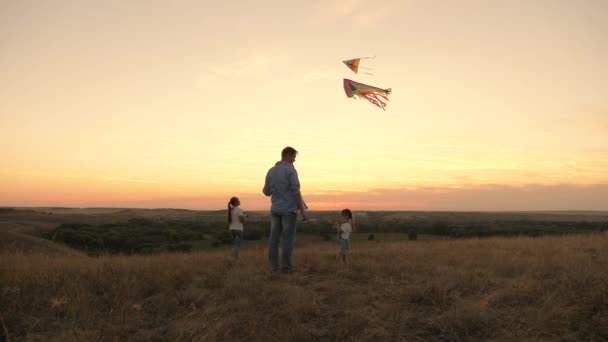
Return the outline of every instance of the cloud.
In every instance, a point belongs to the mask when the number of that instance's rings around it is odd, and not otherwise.
[[[320,8],[324,13],[335,16],[342,17],[350,16],[357,12],[361,6],[363,2],[362,0],[323,0],[319,2]]]
[[[142,179],[129,178],[121,177],[113,177],[107,176],[102,179],[109,181],[116,182],[139,183],[158,183],[156,180]]]
[[[221,64],[211,65],[207,67],[207,71],[212,75],[216,77],[238,77],[263,72],[269,70],[273,64],[278,62],[280,55],[269,52],[255,52],[249,54],[245,57],[233,62],[228,62]]]
[[[584,109],[574,111],[569,115],[556,116],[553,120],[552,124],[560,128],[573,132],[581,134],[598,134],[605,135],[606,131],[608,131],[608,109],[594,108],[582,108]]]
[[[519,186],[513,186],[486,184],[488,185],[452,187],[423,187],[415,189],[371,189],[365,192],[347,193],[343,192],[325,193],[315,193],[305,196],[308,204],[317,209],[338,209],[345,206],[359,210],[373,209],[380,210],[444,210],[467,211],[518,211],[541,210],[608,210],[608,184],[579,185],[573,184],[549,185],[531,184]]]
[[[104,181],[117,182],[140,183],[159,183],[155,180],[145,179],[141,179],[125,177],[107,176],[108,175],[90,174],[64,173],[47,172],[41,171],[26,171],[18,173],[21,175],[39,177],[62,179],[86,179],[94,181],[102,180]]]
[[[103,200],[93,201],[83,204],[85,206],[125,207],[136,208],[172,208],[202,210],[211,210],[224,209],[231,195],[223,194],[208,194],[197,196],[157,196],[153,198],[142,196],[139,198],[133,198],[124,200],[113,200],[107,201]],[[268,209],[270,205],[269,198],[255,194],[239,194],[243,210]]]
[[[251,183],[251,179],[237,178],[216,178],[215,180],[220,182],[239,183]]]
[[[323,19],[330,20],[334,20],[338,18],[345,18],[350,19],[351,23],[358,26],[372,26],[380,23],[384,20],[393,15],[399,14],[399,8],[403,3],[403,1],[395,1],[387,0],[379,2],[370,3],[369,1],[357,0],[320,0],[318,3],[318,16]]]
[[[496,184],[455,188],[449,187],[426,187],[407,189],[377,189],[350,191],[336,191],[353,189],[326,189],[332,192],[314,194],[305,192],[304,197],[311,210],[336,210],[346,208],[354,210],[400,210],[457,211],[537,211],[560,210],[593,210],[604,211],[608,210],[608,184],[579,185],[573,184],[549,185],[530,184],[521,186],[511,186]],[[207,193],[199,195],[153,195],[140,193],[116,194],[110,190],[104,194],[97,194],[94,200],[85,200],[88,194],[71,192],[69,196],[51,196],[42,200],[38,195],[37,205],[45,205],[88,206],[133,207],[150,208],[223,209],[230,195],[225,193]],[[244,210],[267,210],[270,206],[270,199],[257,190],[238,193]],[[0,196],[6,203],[32,202],[25,197],[21,200],[14,196],[4,199]]]
[[[306,82],[329,81],[334,81],[340,78],[336,72],[330,71],[321,70],[317,71],[309,71],[295,76],[295,80],[299,82]]]
[[[128,141],[132,142],[134,141],[153,142],[167,142],[171,141],[170,139],[162,137],[152,136],[130,135],[126,135],[122,136],[116,136],[115,139],[123,141]]]
[[[53,178],[68,179],[81,179],[92,178],[90,179],[96,178],[96,175],[89,174],[67,173],[57,173],[42,171],[25,171],[17,173],[20,175],[39,177]]]
[[[368,191],[358,189],[346,188],[332,188],[320,187],[319,190],[311,192],[311,194],[316,195],[324,195],[335,194],[354,193],[364,193]]]

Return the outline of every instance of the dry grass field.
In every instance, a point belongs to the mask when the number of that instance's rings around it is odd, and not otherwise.
[[[268,274],[265,248],[245,245],[240,260],[232,264],[227,258],[228,249],[189,253],[142,256],[50,256],[41,254],[3,252],[0,261],[0,341],[310,341],[314,340],[403,341],[606,341],[608,335],[608,234],[534,238],[505,238],[404,242],[358,242],[354,244],[350,270],[341,267],[334,262],[335,245],[328,243],[302,245],[295,250],[293,275]]]
[[[42,253],[46,255],[81,255],[85,254],[81,252],[64,245],[30,235],[18,232],[0,230],[0,253],[17,253],[24,252],[29,253],[33,252],[38,253]]]

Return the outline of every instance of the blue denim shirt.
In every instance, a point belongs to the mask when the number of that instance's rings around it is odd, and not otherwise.
[[[263,192],[266,196],[271,196],[271,211],[279,213],[293,212],[297,212],[297,205],[293,196],[300,194],[300,184],[297,172],[292,163],[280,161],[270,168],[266,176]]]

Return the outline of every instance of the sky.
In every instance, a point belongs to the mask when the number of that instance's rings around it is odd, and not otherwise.
[[[608,210],[608,0],[477,0],[291,1],[21,0],[0,0],[0,206],[43,206],[223,209],[231,196],[240,196],[243,210],[269,209],[270,200],[261,193],[266,172],[279,159],[281,150],[288,145],[300,151],[296,163],[303,195],[311,209],[500,211],[513,210]],[[341,84],[343,78],[393,90],[385,112],[362,99],[347,99]],[[352,73],[341,60],[375,55],[361,62],[373,75]]]

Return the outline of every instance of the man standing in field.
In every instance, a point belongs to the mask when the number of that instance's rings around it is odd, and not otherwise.
[[[292,269],[291,262],[291,257],[296,230],[297,211],[300,210],[303,220],[307,220],[306,206],[302,198],[300,190],[300,184],[297,172],[293,164],[296,159],[297,151],[291,147],[285,147],[281,153],[281,161],[277,162],[267,173],[263,189],[263,193],[267,196],[271,196],[271,229],[269,241],[269,258],[271,271],[274,272],[278,270],[278,249],[279,241],[282,237],[282,265],[281,270],[285,273],[290,273]]]

